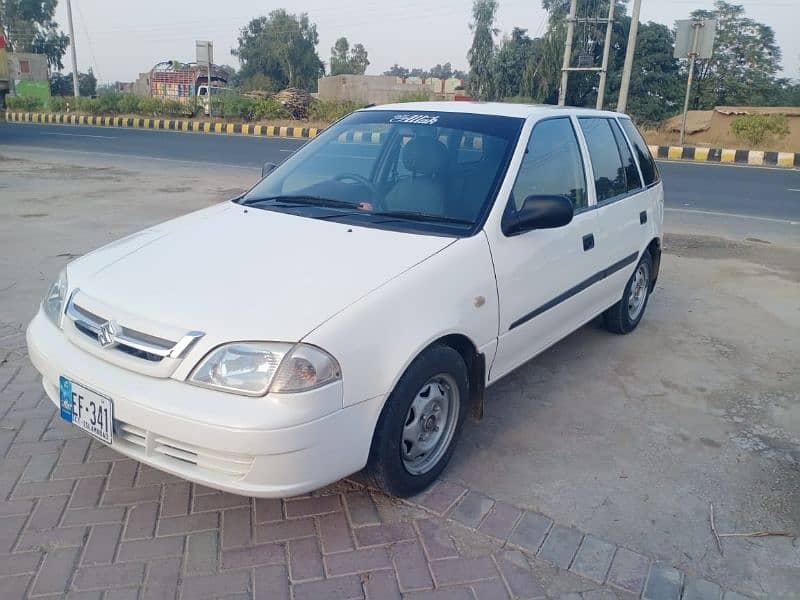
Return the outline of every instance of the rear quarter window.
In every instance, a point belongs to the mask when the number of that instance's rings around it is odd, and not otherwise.
[[[645,186],[649,186],[659,181],[660,176],[654,160],[644,139],[636,127],[630,119],[625,118],[619,120],[619,122],[633,146],[636,152]]]

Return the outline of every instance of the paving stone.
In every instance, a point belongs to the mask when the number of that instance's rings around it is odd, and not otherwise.
[[[369,573],[364,576],[364,588],[366,592],[366,598],[369,600],[401,600],[401,595],[397,581],[394,572],[390,571],[378,571]]]
[[[489,555],[476,558],[454,558],[431,561],[430,565],[436,585],[441,586],[457,584],[464,584],[486,579],[494,578],[498,576],[497,570]]]
[[[247,547],[228,549],[223,549],[221,556],[221,569],[243,568],[273,564],[281,564],[285,562],[286,558],[285,550],[283,545],[278,543],[270,543]]]
[[[75,547],[82,545],[87,531],[87,527],[75,527],[63,528],[40,531],[24,531],[18,541],[16,551],[23,551],[41,548],[41,549]],[[14,538],[10,538],[12,544]],[[2,534],[0,540],[3,540]]]
[[[350,518],[354,526],[360,526],[381,523],[380,516],[376,506],[371,496],[367,490],[348,493],[344,496]]]
[[[611,585],[631,593],[638,595],[642,592],[648,573],[649,560],[643,556],[624,548],[618,548],[613,560],[611,568],[609,572],[607,580]]]
[[[65,592],[69,584],[80,550],[79,548],[52,550],[46,554],[31,591],[32,595],[56,594]]]
[[[282,501],[279,499],[263,499],[259,498],[255,500],[256,518],[256,522],[261,523],[279,521],[283,520],[283,516]]]
[[[40,498],[37,502],[36,507],[31,516],[27,524],[28,530],[46,530],[54,528],[58,525],[65,507],[69,499],[69,496],[54,496],[52,497]]]
[[[161,517],[179,516],[188,514],[189,507],[190,485],[188,482],[177,483],[164,485],[163,498],[161,505]]]
[[[331,578],[319,581],[300,583],[293,586],[293,594],[294,600],[319,600],[324,598],[326,600],[352,600],[364,598],[363,590],[360,576],[356,575],[346,575],[346,576]]]
[[[539,557],[563,569],[569,568],[583,537],[583,533],[576,529],[567,527],[560,525],[554,525],[551,529],[547,537],[541,547],[538,554]]]
[[[146,582],[142,600],[174,600],[177,592],[182,560],[179,558],[168,558],[150,562],[148,566]]]
[[[471,586],[472,590],[475,595],[477,600],[507,600],[509,597],[507,589],[500,579],[495,579],[474,583]]]
[[[43,454],[32,456],[20,480],[22,482],[41,482],[45,481],[49,478],[50,474],[58,459],[58,454]]]
[[[727,591],[724,596],[724,600],[751,600],[750,597],[743,595],[733,591]]]
[[[296,520],[259,524],[257,527],[256,538],[258,542],[264,542],[283,541],[316,535],[313,518],[307,518]]]
[[[289,581],[287,567],[280,565],[258,567],[255,571],[253,596],[254,600],[289,600],[290,595]]]
[[[517,545],[535,554],[539,549],[554,521],[536,512],[526,511],[522,516],[509,539],[510,543]]]
[[[155,530],[159,507],[159,503],[145,503],[134,506],[130,509],[123,537],[125,539],[152,538],[155,534]]]
[[[223,595],[230,595],[242,592],[248,592],[251,584],[249,570],[230,570],[222,573],[207,575],[203,575],[181,578],[181,597],[187,599],[216,598]]]
[[[512,593],[513,597],[521,599],[536,599],[545,597],[545,590],[534,574],[524,555],[518,551],[504,551],[494,556],[497,566]]]
[[[575,573],[598,583],[604,583],[612,562],[616,550],[615,546],[591,535],[587,534],[584,538],[572,564],[570,570]]]
[[[107,481],[107,489],[111,490],[116,489],[133,487],[139,463],[133,460],[122,460],[120,461],[115,461],[112,465],[111,471]]]
[[[120,543],[117,560],[121,562],[139,560],[146,560],[168,556],[181,556],[184,551],[184,544],[185,538],[182,536],[172,536],[152,539],[145,539],[129,541],[124,541]]]
[[[157,535],[161,536],[192,533],[207,530],[218,529],[219,517],[218,513],[201,513],[192,515],[166,518],[159,519],[157,529]]]
[[[465,587],[448,588],[417,592],[408,593],[403,596],[404,600],[474,600],[471,588],[464,586]]]
[[[289,569],[290,577],[293,582],[317,578],[324,576],[324,569],[323,562],[317,539],[313,537],[299,539],[288,541]]]
[[[29,515],[33,509],[36,501],[32,499],[27,499],[25,500],[16,500],[6,501],[0,500],[0,518],[12,516]]]
[[[318,519],[318,523],[323,553],[327,554],[331,553],[351,550],[355,547],[345,515],[341,512],[320,516]]]
[[[294,500],[287,500],[285,504],[286,518],[293,518],[304,517],[323,514],[340,511],[342,508],[339,495],[327,495],[325,496],[316,496]]]
[[[68,464],[63,464],[59,463],[55,468],[52,475],[52,479],[76,479],[90,477],[104,477],[108,474],[113,463],[109,462],[86,463]]]
[[[105,486],[105,478],[98,477],[92,478],[79,479],[72,494],[69,505],[70,508],[87,508],[97,506]]]
[[[33,577],[32,575],[26,575],[17,575],[3,578],[0,582],[2,586],[3,592],[10,600],[21,599],[26,599],[26,590],[27,590]]]
[[[112,589],[107,591],[104,595],[101,592],[96,598],[101,598],[104,600],[138,600],[139,588]],[[94,598],[94,592],[84,592],[79,598],[88,600]],[[73,593],[67,596],[67,600],[74,600]]]
[[[195,533],[188,536],[186,545],[185,572],[188,576],[215,572],[217,568],[218,542],[218,531],[209,531],[207,532]]]
[[[433,581],[428,566],[427,560],[420,542],[415,541],[397,543],[390,547],[400,587],[404,591],[433,588]]]
[[[24,483],[19,483],[16,487],[13,494],[13,499],[35,498],[58,495],[67,494],[71,493],[75,482],[71,480],[53,480],[47,481]]]
[[[137,487],[143,487],[158,484],[169,484],[186,482],[184,480],[176,476],[140,463],[138,474],[134,486]]]
[[[469,527],[476,528],[488,513],[492,507],[494,502],[492,499],[473,491],[469,491],[461,500],[451,512],[450,517],[459,522]]]
[[[84,460],[88,451],[91,441],[87,436],[82,438],[72,439],[65,442],[59,457],[59,464],[61,465],[73,463],[82,463]]]
[[[109,524],[107,525],[97,525],[91,528],[91,532],[85,545],[83,555],[81,560],[82,564],[90,565],[101,564],[110,564],[113,560],[114,555],[122,532],[122,524]]]
[[[146,502],[154,502],[160,500],[161,486],[147,486],[147,487],[120,489],[106,491],[102,500],[102,505],[107,506],[111,505],[136,504]]]
[[[643,594],[642,595],[643,600],[680,600],[682,588],[682,572],[662,563],[656,563],[651,566]]]
[[[123,507],[107,507],[104,508],[70,509],[65,512],[61,522],[63,526],[80,525],[93,525],[107,523],[120,523],[124,520],[127,510]]]
[[[436,484],[422,496],[412,499],[418,504],[440,516],[446,514],[453,505],[467,492],[467,487],[443,481]]]
[[[618,596],[612,591],[608,589],[596,589],[587,591],[582,593],[583,600],[618,600]]]
[[[367,572],[383,569],[392,568],[392,561],[386,548],[382,547],[377,547],[336,554],[325,557],[324,561],[328,575],[333,576]]]
[[[234,508],[249,507],[251,502],[250,498],[243,496],[227,493],[220,493],[211,495],[195,496],[193,507],[193,512],[200,512],[212,510],[217,510]]]
[[[692,578],[687,580],[684,588],[682,600],[721,600],[722,592],[718,585],[710,581]]]
[[[112,587],[120,587],[130,585],[140,585],[144,578],[145,565],[141,563],[118,563],[113,565],[86,567],[79,568],[76,572],[73,581],[73,585],[77,590],[98,589],[104,589]]]
[[[11,575],[15,575],[27,573],[35,573],[42,559],[43,554],[38,551],[30,551],[32,552],[17,553],[5,556],[0,559],[0,577],[5,577]]]
[[[415,539],[416,535],[413,526],[409,523],[392,523],[362,527],[355,530],[355,535],[358,547],[363,547],[377,545],[385,545],[400,541]]]
[[[228,548],[247,545],[252,542],[252,512],[249,506],[248,507],[223,511],[222,516],[222,539],[223,547]]]
[[[420,532],[420,536],[427,555],[430,560],[457,557],[458,553],[453,541],[445,528],[441,526],[438,522],[431,519],[421,519],[416,521],[417,526]]]

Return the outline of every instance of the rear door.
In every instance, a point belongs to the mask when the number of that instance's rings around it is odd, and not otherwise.
[[[596,231],[596,215],[590,206],[590,197],[580,145],[575,130],[575,122],[567,116],[542,120],[535,124],[527,141],[526,152],[520,165],[505,211],[517,211],[529,195],[564,195],[572,201],[575,212],[572,222],[564,227],[529,231],[508,237],[498,228],[487,229],[497,280],[500,312],[498,350],[489,378],[497,379],[531,358],[593,317],[593,310],[598,305],[597,288],[590,283],[600,264],[593,235]]]
[[[600,268],[605,276],[596,284],[603,296],[598,312],[618,301],[639,257],[639,253],[647,244],[648,220],[653,216],[648,214],[649,204],[638,166],[631,149],[616,119],[602,116],[591,116],[578,118],[591,161],[596,199],[597,230],[595,235],[601,264]]]

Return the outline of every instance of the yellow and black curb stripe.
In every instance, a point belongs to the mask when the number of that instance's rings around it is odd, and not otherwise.
[[[57,113],[39,113],[5,112],[6,120],[12,122],[51,124],[80,125],[146,129],[167,130],[188,132],[271,137],[296,138],[305,139],[316,137],[323,129],[312,127],[272,126],[236,123],[201,121],[188,119],[163,119],[132,117],[92,116]]]
[[[781,152],[750,150],[712,148],[702,147],[660,146],[650,146],[650,151],[657,159],[680,160],[727,164],[739,164],[757,166],[800,168],[800,152]]]

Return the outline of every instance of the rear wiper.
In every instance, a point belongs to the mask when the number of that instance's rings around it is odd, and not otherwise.
[[[429,221],[467,225],[473,225],[473,221],[446,216],[412,211],[375,211],[367,214],[385,217],[419,221]]]
[[[302,205],[308,205],[339,208],[354,208],[358,206],[355,203],[317,196],[309,195],[286,195],[282,196],[277,196],[254,198],[245,200],[240,204],[247,205],[252,205],[265,202],[275,202],[283,204]]]

